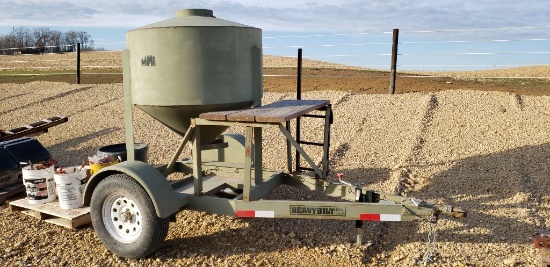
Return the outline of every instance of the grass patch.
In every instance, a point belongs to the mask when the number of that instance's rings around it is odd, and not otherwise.
[[[546,86],[550,86],[550,79],[542,78],[531,78],[527,79],[521,78],[488,78],[486,79],[475,79],[478,81],[484,83],[488,83],[499,86],[526,86],[531,87]]]

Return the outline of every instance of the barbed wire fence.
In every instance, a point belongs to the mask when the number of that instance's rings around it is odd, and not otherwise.
[[[399,32],[399,37],[397,59],[395,66],[399,71],[410,69],[422,71],[422,68],[435,71],[452,70],[454,71],[522,67],[544,65],[550,65],[550,38],[498,38],[502,36],[509,36],[508,31],[518,31],[527,36],[529,31],[550,29],[550,26],[538,26],[536,27],[516,27],[481,29],[441,30],[409,30]],[[263,36],[263,47],[264,55],[274,55],[295,58],[297,49],[304,49],[304,59],[338,63],[344,65],[390,71],[392,62],[392,39],[393,31],[375,32],[344,33],[326,34]],[[1,57],[13,57],[11,56],[0,56],[0,70],[15,70],[22,66],[26,69],[37,70],[75,70],[76,52],[63,52],[72,56],[68,58],[47,58],[23,60],[19,58],[11,60]],[[121,68],[121,60],[98,56],[103,52],[121,51],[121,48],[108,51],[94,51],[94,58],[82,58],[82,65],[83,69]],[[454,36],[474,33],[478,35],[497,36],[497,38],[473,39],[450,39]],[[103,42],[94,44],[100,46],[124,46],[126,42]],[[542,77],[500,77],[503,78],[550,78],[550,73]],[[23,66],[31,61],[43,63],[39,66]],[[439,40],[431,40],[425,36],[432,38],[436,34]],[[286,67],[296,68],[296,65],[290,64]],[[339,42],[345,39],[355,42]],[[0,48],[0,50],[15,49],[17,48]],[[368,41],[364,41],[364,37],[369,37]],[[48,55],[57,53],[42,53]],[[263,67],[272,67],[267,64]],[[65,45],[64,50],[68,49]]]
[[[438,70],[453,68],[454,70],[471,69],[504,68],[543,65],[550,64],[550,38],[510,38],[463,40],[448,40],[438,41],[412,40],[412,35],[443,35],[440,39],[450,39],[444,35],[460,33],[473,33],[496,32],[498,36],[510,36],[504,31],[521,31],[550,29],[550,26],[541,26],[537,27],[517,27],[482,29],[445,30],[420,30],[400,31],[398,61],[397,67],[406,69],[412,67],[427,67]],[[333,58],[363,58],[364,60],[347,61],[355,66],[390,70],[392,51],[391,52],[393,31],[384,31],[382,32],[371,32],[328,34],[271,36],[263,38],[269,44],[264,47],[264,51],[284,50],[301,48],[305,50],[315,49],[316,53],[306,53],[303,58],[319,60],[329,60]],[[312,39],[352,37],[364,37],[367,36],[375,36],[382,41],[372,42],[338,43],[324,43],[320,42],[315,44],[299,45],[300,39]],[[505,58],[496,61],[479,59],[479,57],[489,57],[496,55],[505,55],[510,56],[509,61]],[[287,39],[288,45],[269,45],[273,40]],[[473,44],[487,44],[482,51],[471,50]],[[520,61],[524,63],[517,63],[517,56],[534,56]],[[531,43],[540,43],[540,50],[526,50],[533,49]],[[344,51],[344,53],[329,53],[333,51]],[[549,55],[549,56],[541,59],[540,55]],[[478,57],[475,60],[466,56]],[[380,61],[377,57],[384,58]],[[324,49],[321,53],[320,47]],[[337,50],[329,48],[340,48]],[[457,61],[462,64],[453,63]],[[455,59],[461,57],[459,61]]]

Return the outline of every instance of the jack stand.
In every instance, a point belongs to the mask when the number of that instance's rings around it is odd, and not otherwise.
[[[364,232],[362,227],[363,225],[363,221],[361,220],[356,220],[356,226],[357,234],[356,239],[357,245],[362,245],[363,243],[363,234]]]
[[[550,267],[550,234],[541,234],[541,238],[535,238],[534,240],[534,244],[535,248],[539,248],[540,249],[541,259],[541,267]]]

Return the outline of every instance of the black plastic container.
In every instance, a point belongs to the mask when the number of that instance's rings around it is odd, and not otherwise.
[[[52,157],[48,150],[37,140],[33,138],[27,137],[24,137],[4,142],[0,142],[0,147],[4,149],[9,155],[17,164],[24,165],[28,164],[29,161],[34,163],[48,160]]]
[[[38,140],[28,137],[22,137],[16,139],[0,142],[0,188],[14,184],[22,181],[21,168],[29,163],[29,162],[36,163],[45,161],[51,158],[51,154],[42,145]]]
[[[20,183],[22,179],[21,171],[18,164],[14,161],[6,150],[2,147],[0,147],[0,188],[2,188],[13,184]]]
[[[6,149],[2,147],[0,147],[0,172],[17,169],[19,168],[19,164],[13,160],[8,151],[4,150]]]
[[[109,145],[101,148],[97,152],[97,156],[101,158],[107,155],[111,156],[114,160],[120,156],[122,161],[127,161],[127,152],[125,142],[120,144]],[[135,160],[140,161],[147,163],[148,159],[148,145],[141,143],[135,143],[134,148]]]

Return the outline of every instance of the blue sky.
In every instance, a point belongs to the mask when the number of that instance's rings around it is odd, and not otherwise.
[[[173,17],[176,9],[201,8],[212,9],[216,17],[263,29],[264,54],[288,56],[295,56],[297,47],[303,47],[303,56],[307,58],[388,70],[390,62],[392,28],[400,29],[398,69],[481,69],[529,65],[550,64],[550,0],[526,1],[496,0],[459,0],[434,1],[420,0],[414,1],[392,0],[326,0],[316,1],[288,0],[270,1],[248,0],[235,1],[193,0],[94,0],[93,3],[79,0],[51,0],[47,1],[29,0],[0,0],[2,8],[0,12],[0,35],[9,33],[13,27],[46,27],[63,31],[72,30],[82,30],[88,32],[94,39],[96,46],[111,50],[119,50],[125,47],[125,31]]]

